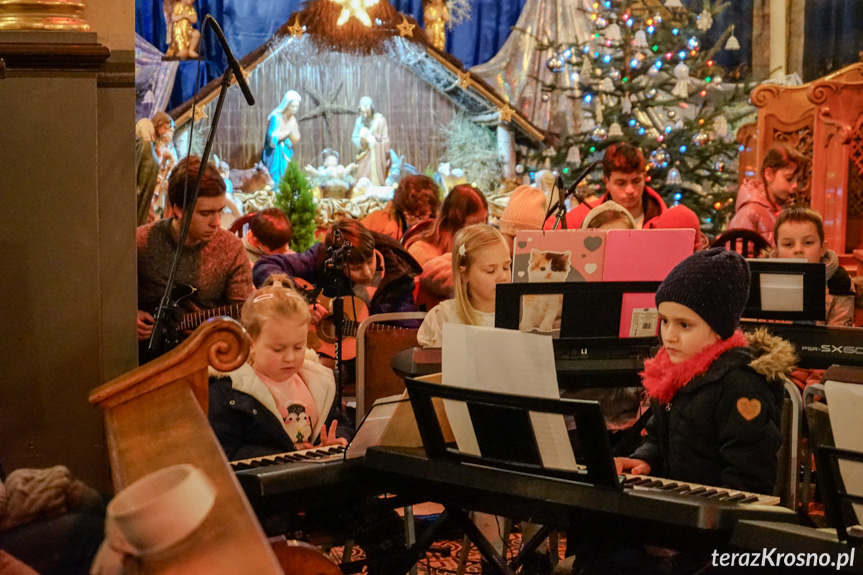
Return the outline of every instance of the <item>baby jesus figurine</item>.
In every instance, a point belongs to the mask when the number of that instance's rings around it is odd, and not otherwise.
[[[303,170],[311,176],[312,180],[321,190],[323,197],[342,198],[348,197],[350,190],[354,183],[353,173],[358,164],[352,163],[346,166],[340,164],[338,151],[327,149],[322,153],[324,160],[323,165],[317,168],[308,163]]]

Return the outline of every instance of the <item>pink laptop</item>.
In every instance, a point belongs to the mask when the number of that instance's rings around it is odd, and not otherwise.
[[[603,277],[603,281],[662,281],[677,264],[694,252],[695,229],[662,229],[660,230],[608,230],[607,235]]]
[[[574,281],[603,281],[603,265],[606,249],[606,230],[559,230],[557,231],[519,231],[515,239],[513,266],[513,282]],[[548,269],[547,263],[553,260],[555,269],[565,270],[565,273],[541,275],[539,268]]]

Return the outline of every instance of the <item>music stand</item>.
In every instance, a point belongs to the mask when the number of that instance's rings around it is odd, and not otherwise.
[[[478,465],[545,477],[559,478],[615,492],[621,492],[623,487],[618,478],[604,421],[597,401],[528,397],[453,387],[413,378],[406,378],[406,385],[426,454],[429,459],[447,459],[462,464]],[[557,414],[574,417],[580,441],[585,468],[576,470],[556,469],[542,466],[538,443],[530,418],[531,413]],[[517,570],[526,555],[534,551],[551,532],[551,527],[545,527],[524,544],[518,556],[508,565],[473,523],[463,509],[446,505],[444,519],[432,525],[419,541],[429,544],[448,518],[454,520],[477,547],[483,557],[501,573],[508,575]],[[482,455],[478,456],[461,451],[447,442],[435,408],[435,401],[448,400],[466,403]]]
[[[826,281],[826,270],[824,264],[792,260],[779,261],[759,258],[747,260],[751,275],[749,298],[743,313],[743,318],[796,321],[824,321],[826,315],[824,296]]]

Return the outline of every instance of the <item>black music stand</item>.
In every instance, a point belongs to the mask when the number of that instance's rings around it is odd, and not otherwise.
[[[812,322],[824,320],[826,313],[824,301],[824,293],[826,282],[826,272],[825,265],[821,263],[810,263],[799,261],[778,261],[766,259],[748,259],[751,276],[749,297],[743,314],[744,318],[771,320],[802,321]],[[795,280],[800,284],[796,291],[800,305],[791,309],[778,310],[771,306],[772,302],[769,293],[768,281],[777,278],[786,278]]]
[[[539,476],[558,478],[613,491],[622,491],[623,487],[618,478],[603,417],[596,401],[538,398],[451,387],[407,377],[406,385],[428,459],[446,459],[463,464],[479,465]],[[584,468],[576,470],[555,469],[542,466],[538,443],[530,419],[530,412],[573,416],[579,437]],[[527,554],[533,552],[550,533],[552,527],[544,527],[524,545],[518,556],[509,565],[479,531],[463,509],[445,505],[445,512],[418,540],[411,556],[415,563],[434,539],[434,535],[448,519],[454,520],[477,547],[482,555],[500,574],[509,575],[519,568]],[[478,456],[460,451],[453,445],[447,443],[435,409],[435,401],[440,399],[466,402],[482,456]]]

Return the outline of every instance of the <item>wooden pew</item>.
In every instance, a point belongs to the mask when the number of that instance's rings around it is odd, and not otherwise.
[[[238,323],[225,317],[207,321],[182,345],[164,356],[94,390],[90,395],[90,402],[105,409],[106,432],[114,486],[117,491],[149,473],[173,464],[190,463],[202,469],[216,487],[217,495],[213,509],[196,531],[183,541],[159,554],[137,561],[138,574],[199,573],[233,575],[237,573],[279,574],[283,572],[208,423],[208,364],[221,371],[230,371],[242,365],[248,353],[249,345],[245,333]]]
[[[817,107],[814,119],[814,138],[812,172],[812,194],[811,205],[824,217],[825,237],[829,247],[839,253],[851,252],[863,247],[863,82],[820,81],[812,83],[807,92],[808,99]]]
[[[815,81],[797,86],[785,86],[774,84],[760,84],[751,92],[751,102],[759,108],[756,126],[756,142],[755,149],[756,167],[760,163],[770,146],[777,142],[785,143],[799,152],[810,162],[813,158],[815,104],[808,99],[808,90],[814,84],[821,81],[854,82],[863,81],[863,62],[850,65]],[[811,189],[810,171],[805,170],[798,184],[798,199],[810,203]]]

